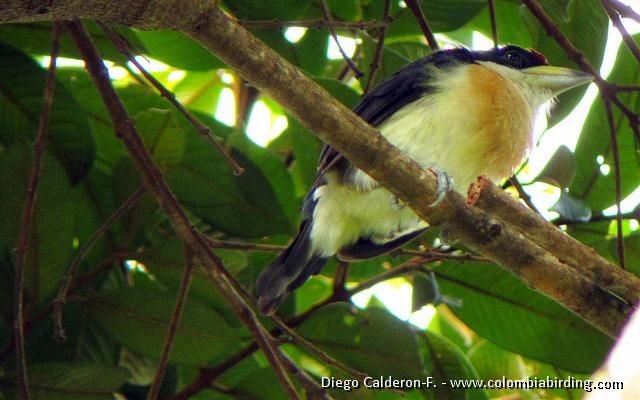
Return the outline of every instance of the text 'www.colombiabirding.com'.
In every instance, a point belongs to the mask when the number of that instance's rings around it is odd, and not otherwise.
[[[347,391],[362,388],[381,390],[394,390],[423,389],[447,387],[455,389],[526,389],[530,390],[545,389],[581,389],[587,392],[595,390],[623,390],[623,383],[614,381],[597,381],[576,379],[572,377],[561,379],[556,377],[536,378],[529,377],[525,379],[516,380],[503,377],[502,379],[484,380],[453,379],[438,381],[432,377],[426,377],[422,379],[399,379],[389,376],[379,376],[377,377],[368,377],[362,380],[350,379],[339,379],[332,377],[321,377],[321,387],[329,389],[340,389]]]

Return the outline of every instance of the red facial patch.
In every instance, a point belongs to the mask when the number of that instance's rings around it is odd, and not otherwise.
[[[548,62],[545,56],[541,53],[534,49],[529,49],[529,50],[533,55],[538,62],[542,65],[548,65]]]

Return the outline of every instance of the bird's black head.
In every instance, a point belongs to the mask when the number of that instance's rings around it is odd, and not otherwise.
[[[533,49],[527,50],[514,45],[508,45],[506,46],[486,51],[476,51],[472,52],[474,61],[485,61],[492,62],[512,68],[517,69],[523,69],[537,66],[548,65],[546,58],[540,53]]]

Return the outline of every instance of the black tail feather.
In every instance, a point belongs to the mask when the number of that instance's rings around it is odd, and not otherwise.
[[[261,273],[256,282],[256,293],[258,298],[257,302],[259,310],[264,314],[272,314],[289,293],[303,284],[309,277],[318,273],[326,262],[328,258],[311,254],[310,232],[311,228],[311,220],[306,220],[301,224],[299,233],[294,240],[278,257],[271,265]]]

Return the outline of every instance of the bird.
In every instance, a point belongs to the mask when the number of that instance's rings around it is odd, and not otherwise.
[[[413,62],[381,82],[364,96],[353,111],[372,126],[376,127],[387,140],[405,154],[436,175],[441,199],[448,189],[464,193],[471,182],[482,174],[496,183],[508,177],[523,161],[533,146],[533,135],[536,118],[549,112],[558,94],[593,80],[593,76],[578,70],[550,65],[540,52],[513,45],[505,45],[486,50],[473,50],[463,47],[441,50]],[[350,164],[349,160],[329,145],[325,145],[321,151],[317,178],[304,199],[298,233],[291,243],[258,277],[255,284],[258,310],[264,315],[273,314],[281,302],[311,276],[319,273],[330,257],[351,261],[371,258],[388,252],[416,238],[428,227],[413,211],[363,171]]]

